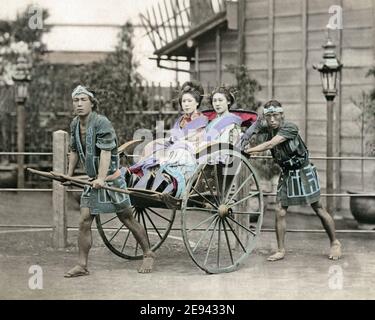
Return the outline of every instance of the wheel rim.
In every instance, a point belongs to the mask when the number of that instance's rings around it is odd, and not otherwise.
[[[254,248],[259,235],[263,217],[263,196],[254,170],[246,157],[237,151],[231,150],[219,150],[210,154],[204,163],[200,164],[191,178],[183,195],[181,221],[184,242],[190,256],[197,266],[208,273],[215,273],[230,272],[236,270],[240,264],[251,252]]]
[[[126,259],[137,260],[142,259],[143,253],[138,243],[130,231],[118,217],[116,214],[104,214],[96,216],[96,222],[98,231],[106,246],[109,249],[118,256]],[[166,239],[172,227],[175,215],[175,210],[156,208],[146,208],[137,206],[133,206],[133,217],[145,228],[148,242],[152,251],[156,251]]]

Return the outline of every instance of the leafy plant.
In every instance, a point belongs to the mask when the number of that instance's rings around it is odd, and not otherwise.
[[[262,89],[261,85],[257,81],[251,77],[250,72],[246,65],[238,65],[230,64],[226,66],[226,70],[235,75],[236,82],[235,91],[236,101],[239,108],[256,111],[260,106],[260,102],[256,100],[255,94]]]
[[[119,137],[120,142],[131,139],[134,131],[141,121],[139,116],[131,116],[124,113],[128,110],[146,110],[148,98],[142,85],[142,79],[137,70],[138,65],[134,58],[133,52],[134,46],[133,41],[134,29],[130,23],[126,23],[121,29],[118,35],[118,42],[115,50],[107,55],[103,60],[81,65],[59,64],[51,64],[42,59],[42,55],[47,48],[41,41],[43,33],[50,31],[43,22],[43,29],[33,29],[29,27],[29,6],[25,11],[17,16],[16,21],[0,21],[0,75],[3,75],[3,85],[13,86],[12,76],[18,56],[22,55],[27,57],[32,66],[29,93],[29,97],[26,102],[26,123],[27,127],[26,144],[27,149],[31,151],[51,151],[51,133],[59,129],[68,130],[73,114],[72,113],[71,92],[76,85],[81,84],[88,86],[95,91],[100,104],[99,111],[110,118]],[[48,11],[42,10],[43,21],[48,17]],[[151,127],[152,123],[141,123],[146,127]],[[146,121],[153,122],[154,118],[150,118]],[[72,116],[65,116],[68,111]]]
[[[361,94],[357,100],[352,98],[351,100],[356,107],[361,111],[356,120],[360,129],[361,136],[362,146],[361,150],[362,156],[369,155],[370,151],[370,145],[374,142],[375,126],[374,128],[375,114],[375,100],[371,99],[371,94],[362,91]]]
[[[373,155],[374,151],[375,139],[375,88],[368,92],[362,91],[360,96],[356,99],[351,98],[351,100],[356,107],[361,111],[357,119],[357,123],[359,124],[361,134],[362,146],[362,155]],[[375,76],[375,66],[367,72],[367,76]]]
[[[144,110],[147,105],[147,97],[141,84],[142,78],[136,70],[137,66],[133,54],[133,26],[128,22],[120,30],[117,45],[114,52],[109,53],[103,60],[81,65],[55,65],[47,64],[39,65],[33,76],[30,90],[29,109],[40,113],[40,124],[35,132],[34,141],[39,141],[40,131],[52,131],[60,129],[67,130],[72,117],[63,117],[61,113],[72,112],[71,93],[74,87],[80,84],[88,86],[95,91],[99,102],[99,112],[107,116],[113,123],[120,142],[131,139],[138,122],[138,118],[124,113],[128,110]]]
[[[13,93],[12,87],[13,83],[12,76],[15,70],[18,57],[22,56],[27,58],[27,63],[31,65],[31,77],[33,78],[38,71],[39,66],[43,63],[42,56],[46,48],[42,41],[42,35],[49,31],[49,27],[44,23],[48,16],[48,10],[41,9],[42,28],[29,28],[29,21],[32,15],[28,12],[32,12],[30,4],[22,13],[18,14],[14,21],[0,20],[0,73],[1,99],[4,104],[0,105],[3,117],[0,117],[0,124],[4,130],[2,133],[3,143],[0,147],[10,151],[11,143],[4,140],[12,140],[5,138],[11,136],[12,126],[8,124],[9,120],[9,113],[14,110],[14,103],[13,99],[8,99],[9,93]],[[27,130],[30,134],[26,134],[26,139],[32,139],[34,135],[38,130],[39,124],[38,109],[34,109],[26,108],[27,116]],[[30,140],[33,144],[38,143],[43,146],[43,141],[35,140],[37,141]],[[27,107],[31,104],[28,102]],[[32,88],[31,94],[34,92]]]
[[[361,144],[361,156],[373,156],[375,153],[375,94],[375,88],[368,93],[364,91],[362,91],[360,96],[357,99],[351,98],[352,103],[358,108],[360,112],[356,121],[358,125],[360,130]],[[364,160],[361,160],[361,180],[362,190],[364,190]],[[366,76],[375,76],[375,67],[370,69]]]
[[[118,36],[118,43],[114,52],[109,53],[103,61],[98,61],[81,67],[78,74],[71,83],[72,88],[78,84],[86,84],[96,91],[97,97],[100,102],[100,112],[106,115],[110,118],[117,130],[118,135],[123,139],[130,139],[134,130],[134,119],[130,120],[129,116],[124,113],[128,110],[145,110],[147,103],[147,98],[141,84],[143,79],[137,71],[138,64],[135,60],[133,53],[134,46],[133,42],[134,30],[131,23],[126,23],[121,29]]]

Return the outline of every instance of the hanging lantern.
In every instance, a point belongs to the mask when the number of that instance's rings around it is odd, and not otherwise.
[[[337,93],[337,81],[338,73],[340,72],[343,65],[339,61],[336,56],[335,50],[335,46],[332,41],[328,37],[327,43],[322,47],[324,48],[323,61],[317,65],[313,65],[313,68],[319,71],[320,73],[323,90],[323,94],[324,94],[327,100],[333,100]]]

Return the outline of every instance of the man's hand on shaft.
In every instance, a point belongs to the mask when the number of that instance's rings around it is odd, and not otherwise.
[[[98,178],[94,180],[93,183],[93,188],[98,189],[102,188],[103,187],[105,183],[104,179],[100,178]]]
[[[251,155],[251,152],[248,151],[252,148],[250,147],[252,146],[249,145],[245,146],[245,147],[243,151],[249,155]]]

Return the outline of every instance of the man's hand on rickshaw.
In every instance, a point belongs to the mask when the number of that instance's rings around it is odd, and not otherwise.
[[[62,182],[61,181],[61,185],[62,185],[66,187],[72,186],[72,182],[70,180],[66,180]],[[69,174],[67,175],[70,177],[71,177]]]
[[[105,184],[105,183],[104,179],[100,178],[95,179],[92,183],[93,184],[93,188],[98,189],[102,188]]]
[[[253,152],[249,152],[251,148],[250,144],[249,144],[247,145],[246,145],[243,151],[250,156],[254,153]]]

